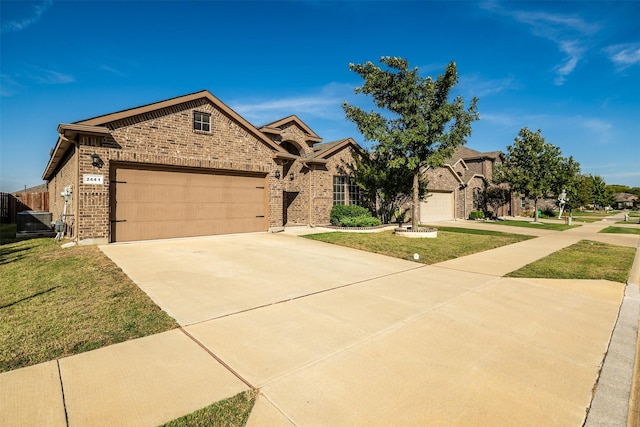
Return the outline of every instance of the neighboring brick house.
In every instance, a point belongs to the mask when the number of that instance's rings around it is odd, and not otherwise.
[[[437,168],[427,168],[423,174],[428,181],[427,187],[428,195],[421,203],[420,210],[420,222],[425,223],[457,219],[467,219],[472,211],[485,209],[483,198],[486,191],[491,185],[495,164],[502,161],[502,155],[501,151],[481,152],[462,146],[456,149],[451,157],[445,161],[444,166]],[[520,214],[520,200],[510,193],[509,201],[497,209],[496,216],[514,216]]]
[[[619,192],[614,194],[615,200],[615,208],[619,210],[631,209],[640,204],[640,197],[630,193]]]
[[[322,139],[296,116],[290,116],[258,129],[206,90],[69,124],[58,125],[59,136],[43,175],[51,195],[50,207],[55,219],[64,217],[69,237],[85,243],[97,243],[275,230],[290,224],[320,225],[329,223],[330,210],[334,203],[358,203],[358,191],[349,180],[349,172],[354,153],[362,150],[352,138],[322,144]]]

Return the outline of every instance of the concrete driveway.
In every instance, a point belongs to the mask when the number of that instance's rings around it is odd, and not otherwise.
[[[243,380],[261,392],[248,424],[252,426],[401,425],[582,425],[618,313],[625,286],[607,281],[512,279],[442,266],[428,266],[285,235],[252,234],[113,245],[101,247],[134,281],[183,326],[184,331]]]

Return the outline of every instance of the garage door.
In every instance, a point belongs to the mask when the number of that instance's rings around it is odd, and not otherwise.
[[[421,202],[420,209],[420,223],[428,223],[440,221],[454,220],[454,197],[452,192],[443,193],[433,192],[429,192],[426,201]]]
[[[114,242],[196,236],[263,231],[267,230],[265,176],[249,176],[218,173],[206,173],[182,170],[141,169],[137,167],[117,167],[112,175],[111,188],[111,240]]]

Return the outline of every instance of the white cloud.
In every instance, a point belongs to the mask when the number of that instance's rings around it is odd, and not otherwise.
[[[0,96],[5,97],[11,96],[18,92],[23,86],[15,80],[12,76],[5,74],[0,74]]]
[[[54,70],[42,69],[36,74],[29,74],[28,78],[39,84],[50,85],[71,83],[75,82],[75,77],[71,75],[62,73]]]
[[[342,108],[342,102],[353,94],[353,86],[341,83],[331,83],[314,92],[299,96],[262,99],[258,98],[248,99],[237,99],[228,103],[236,111],[254,123],[260,125],[267,123],[295,114],[303,120],[307,117],[314,117],[332,120],[344,119],[344,114]]]
[[[615,65],[621,69],[624,69],[630,66],[635,65],[640,63],[640,43],[627,43],[625,44],[620,44],[608,47],[605,51],[609,56],[609,58]]]
[[[103,71],[122,77],[126,77],[126,74],[115,68],[104,64],[103,64],[98,67],[98,68]]]
[[[509,90],[517,89],[520,85],[513,76],[500,79],[485,79],[478,75],[467,75],[461,76],[458,86],[459,90],[467,97],[482,97],[499,93]]]
[[[2,24],[1,33],[3,34],[11,32],[15,32],[25,30],[25,29],[39,21],[42,16],[52,5],[53,1],[51,0],[45,0],[38,4],[32,6],[30,12],[28,16],[22,19],[12,20]]]
[[[72,83],[76,81],[75,76],[50,69],[43,69],[36,67],[31,67],[26,71],[20,71],[9,74],[4,74],[0,75],[0,96],[5,97],[14,95],[30,85],[34,84],[41,85],[55,85]]]
[[[544,12],[513,10],[509,10],[501,6],[496,2],[485,2],[481,7],[492,12],[508,17],[529,26],[535,36],[551,41],[557,45],[558,49],[566,55],[565,60],[554,68],[557,75],[555,81],[556,86],[564,84],[568,75],[572,73],[587,51],[587,47],[585,43],[585,38],[595,33],[600,29],[600,25],[590,23],[577,16],[571,15],[555,14]]]

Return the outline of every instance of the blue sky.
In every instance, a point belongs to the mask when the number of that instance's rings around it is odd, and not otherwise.
[[[640,1],[517,1],[281,1],[109,2],[87,1],[0,1],[0,191],[14,191],[41,183],[41,177],[56,139],[59,125],[207,89],[258,127],[294,113],[327,141],[350,136],[367,146],[354,125],[346,120],[341,106],[343,101],[364,106],[369,102],[352,90],[363,82],[348,67],[349,63],[377,62],[381,56],[403,56],[425,76],[438,76],[452,59],[458,65],[459,83],[452,92],[468,101],[477,95],[480,117],[466,146],[481,151],[506,150],[523,126],[541,130],[544,137],[580,163],[583,172],[602,176],[607,183],[640,186]]]

